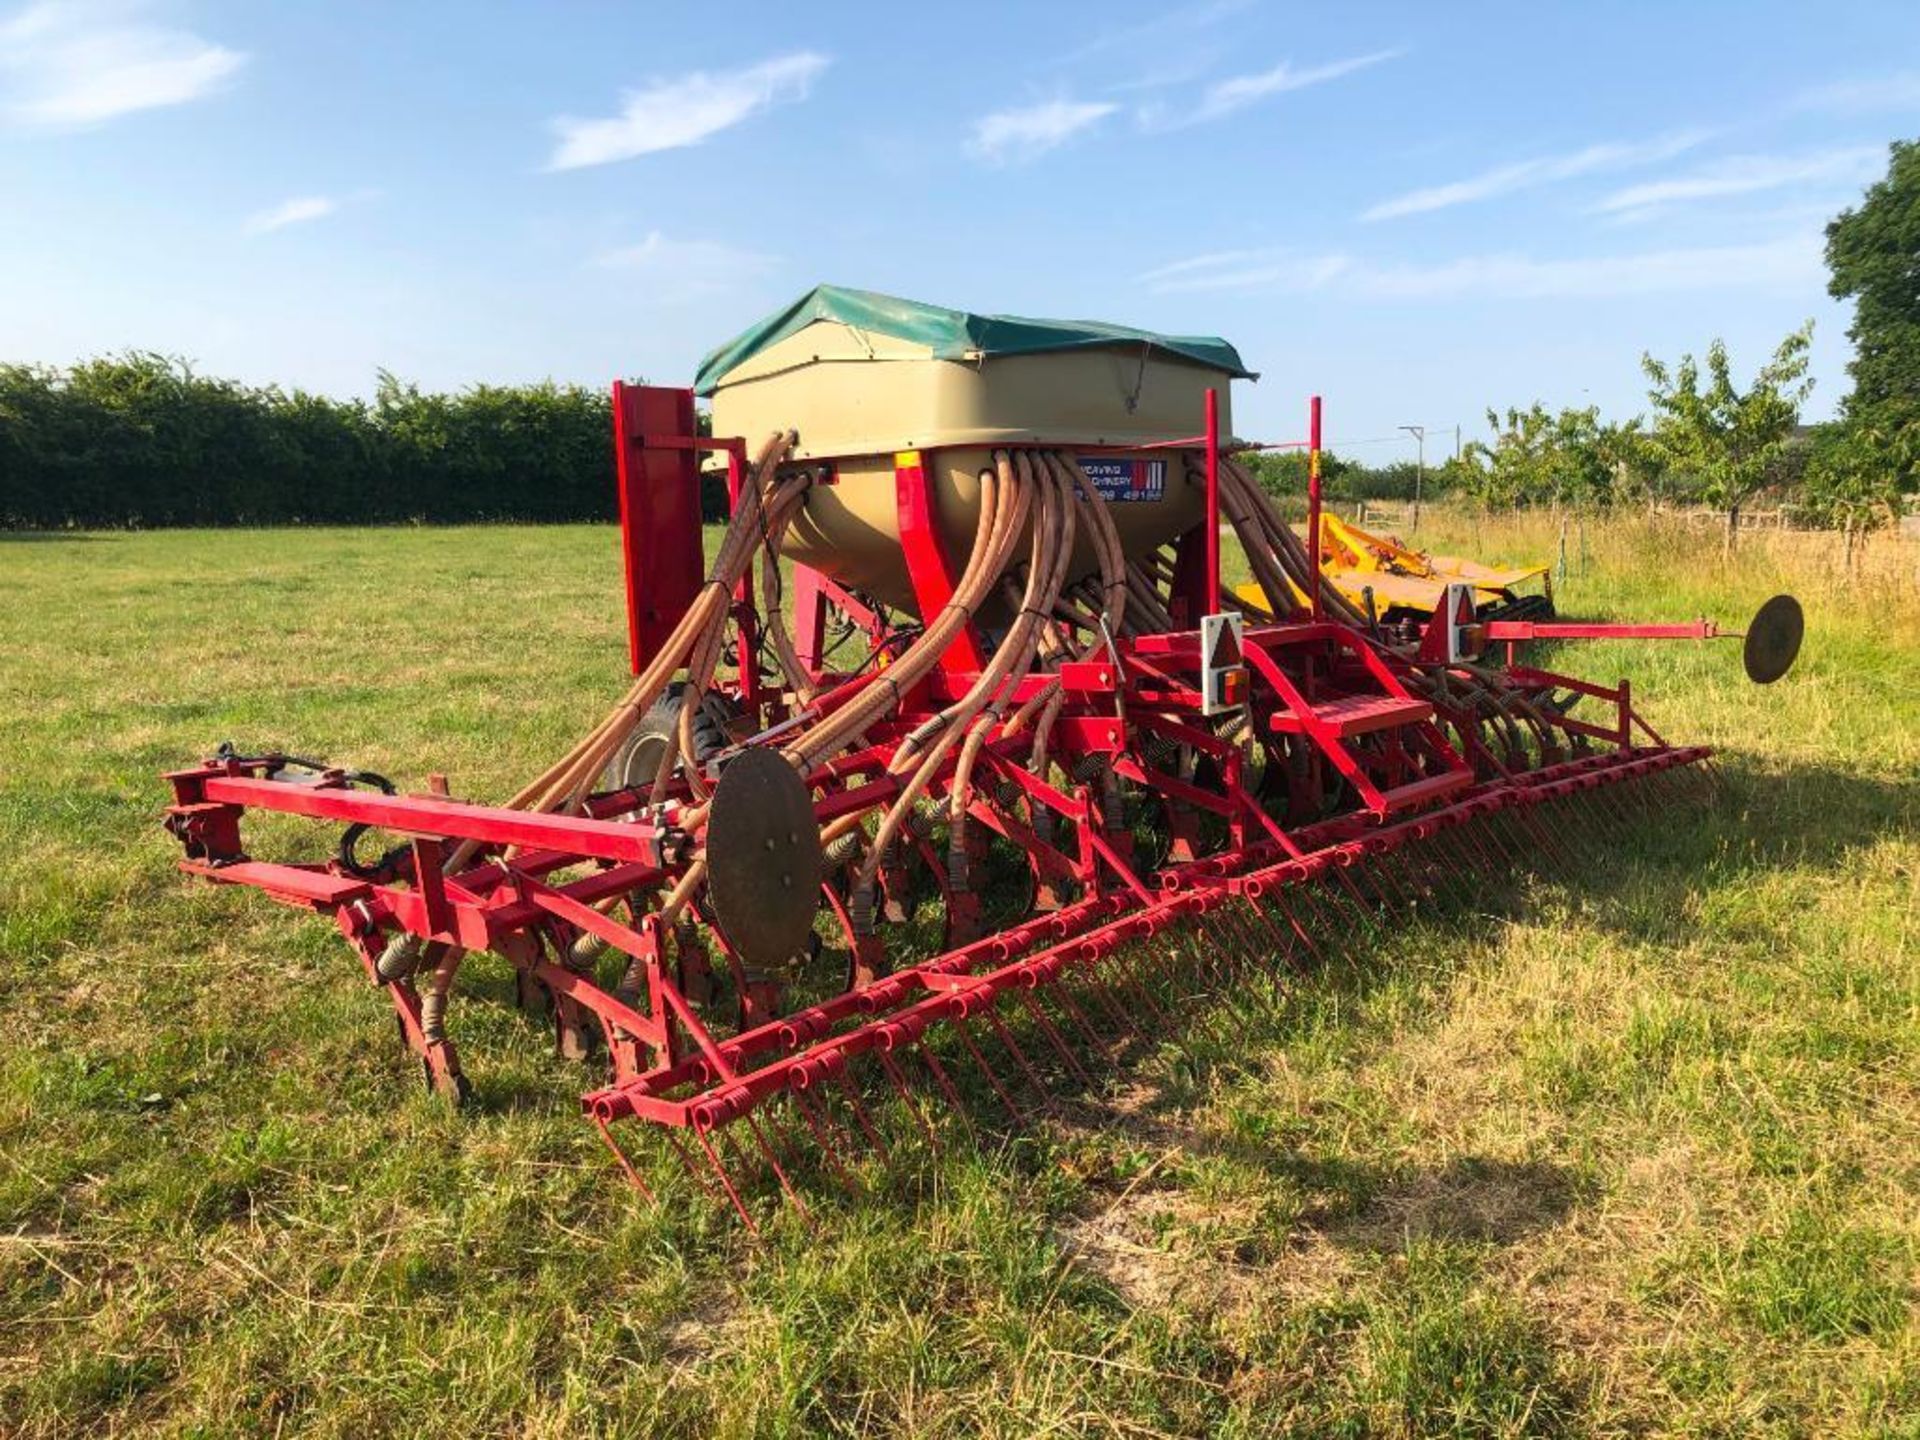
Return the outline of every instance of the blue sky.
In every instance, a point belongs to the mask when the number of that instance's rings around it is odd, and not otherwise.
[[[433,386],[549,377],[598,385],[619,374],[685,380],[704,351],[822,279],[980,310],[1086,317],[1232,338],[1263,380],[1236,389],[1236,429],[1270,438],[1297,433],[1308,392],[1325,394],[1332,438],[1370,460],[1408,453],[1398,424],[1479,428],[1489,403],[1598,404],[1614,415],[1641,409],[1640,351],[1672,356],[1723,335],[1745,371],[1801,320],[1816,319],[1814,417],[1845,393],[1846,311],[1825,297],[1820,227],[1883,169],[1886,141],[1920,134],[1920,4],[1309,5],[1237,0],[1150,4],[490,4],[103,0],[0,3],[0,359],[60,362],[129,346],[185,354],[210,371],[338,393],[368,393],[378,366]]]

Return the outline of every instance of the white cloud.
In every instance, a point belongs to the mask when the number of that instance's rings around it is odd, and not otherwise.
[[[646,283],[650,300],[685,301],[723,293],[773,270],[779,262],[773,257],[710,240],[677,240],[654,229],[637,244],[605,251],[595,257],[595,264],[624,273]]]
[[[139,22],[139,5],[43,0],[0,20],[0,114],[19,126],[81,129],[125,114],[189,102],[214,91],[246,62],[246,56],[188,32]]]
[[[804,101],[815,81],[830,63],[825,55],[800,51],[729,72],[695,72],[625,93],[620,114],[602,119],[556,118],[551,125],[560,137],[547,167],[557,171],[621,161],[657,151],[692,146],[777,104]]]
[[[1338,254],[1309,255],[1290,252],[1225,252],[1163,266],[1138,278],[1156,292],[1199,290],[1238,292],[1296,292],[1325,288],[1367,300],[1600,298],[1730,288],[1819,289],[1825,276],[1818,234],[1801,234],[1763,243],[1545,260],[1515,253],[1471,256],[1440,263],[1376,263]]]
[[[1145,22],[1104,31],[1058,59],[1061,65],[1072,65],[1112,49],[1162,48],[1169,43],[1189,39],[1198,31],[1208,29],[1250,8],[1254,0],[1202,0],[1196,4],[1164,12]]]
[[[1703,166],[1685,175],[1623,188],[1604,197],[1594,208],[1597,214],[1644,213],[1655,207],[1693,200],[1752,193],[1797,185],[1834,182],[1863,182],[1877,174],[1884,161],[1884,151],[1878,146],[1844,148],[1796,155],[1751,155],[1726,157]]]
[[[1866,114],[1888,111],[1920,112],[1920,71],[1906,71],[1879,77],[1860,77],[1815,88],[1802,93],[1796,100],[1796,108],[1828,111],[1845,114]]]
[[[290,226],[323,218],[337,212],[340,202],[325,196],[306,196],[288,199],[280,204],[252,214],[246,220],[243,228],[248,235],[264,234]]]
[[[1655,163],[1674,157],[1707,139],[1705,132],[1686,132],[1638,144],[1614,142],[1596,144],[1574,152],[1505,165],[1459,181],[1414,190],[1372,206],[1359,217],[1366,222],[1430,212],[1595,173]]]
[[[1038,104],[990,113],[977,119],[968,148],[977,156],[994,163],[1031,160],[1063,144],[1117,110],[1119,105],[1109,102],[1081,102],[1059,99]]]
[[[1197,108],[1191,113],[1171,120],[1171,128],[1219,119],[1268,97],[1321,84],[1398,57],[1405,52],[1400,49],[1389,49],[1351,57],[1304,69],[1296,69],[1290,61],[1284,61],[1266,71],[1222,79],[1207,87]],[[1159,119],[1155,114],[1143,117],[1151,123]]]
[[[1147,285],[1156,293],[1211,291],[1294,290],[1319,289],[1350,269],[1353,263],[1347,256],[1337,254],[1309,255],[1283,246],[1211,253],[1171,263],[1137,277],[1137,282]]]

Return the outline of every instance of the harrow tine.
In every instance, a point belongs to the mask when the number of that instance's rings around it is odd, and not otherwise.
[[[1275,975],[1300,969],[1311,952],[1302,939],[1294,923],[1291,911],[1279,894],[1268,897],[1271,910],[1263,912],[1258,902],[1246,898],[1228,906],[1257,955],[1259,971]]]
[[[881,1047],[876,1053],[884,1071],[905,1106],[922,1129],[935,1155],[943,1153],[935,1129],[914,1092],[909,1087],[890,1049]]]
[[[629,1182],[652,1204],[658,1199],[651,1188],[644,1182],[631,1162],[610,1131],[607,1121],[596,1111],[592,1111],[591,1117],[603,1141],[612,1152]]]
[[[937,1084],[953,1112],[957,1114],[966,1130],[970,1143],[979,1145],[979,1135],[970,1114],[951,1077],[933,1049],[922,1041],[920,1050]]]
[[[1496,869],[1502,873],[1519,873],[1531,868],[1525,855],[1516,851],[1514,839],[1510,833],[1515,823],[1512,812],[1517,807],[1509,803],[1488,817],[1488,825],[1483,834],[1492,847]]]
[[[1003,1085],[978,1047],[964,1018],[957,1016],[954,1021],[954,1028],[960,1036],[963,1044],[983,1073],[1016,1126],[1024,1124],[1024,1114]]]
[[[1032,993],[1023,989],[1018,995],[1023,1007],[1065,1065],[1083,1085],[1091,1086],[1091,1079],[1067,1046],[1056,1028]]]
[[[1280,1017],[1261,982],[1273,978],[1275,953],[1271,945],[1271,934],[1264,946],[1238,905],[1229,902],[1214,912],[1241,937],[1240,944],[1250,950],[1250,960],[1235,986],[1235,995],[1248,996],[1270,1021]]]
[[[1372,866],[1383,892],[1389,895],[1389,908],[1397,907],[1411,915],[1417,908],[1402,881],[1399,871],[1399,851],[1395,850],[1375,859]]]
[[[1609,793],[1617,787],[1611,783],[1605,783],[1592,790],[1577,792],[1580,800],[1594,819],[1594,840],[1597,845],[1602,835],[1616,835],[1629,824],[1630,818],[1621,805],[1619,796]]]
[[[1136,1041],[1144,1040],[1144,1034],[1122,1007],[1114,1006],[1110,992],[1110,984],[1098,971],[1099,960],[1095,959],[1086,964],[1082,972],[1086,981],[1085,993],[1090,1007],[1097,1010],[1110,1021],[1118,1021],[1110,1027],[1116,1033]]]
[[[1118,948],[1102,952],[1092,963],[1102,982],[1102,991],[1117,1014],[1138,1039],[1145,1042],[1166,1025],[1168,1017],[1166,1012],[1135,978]]]
[[[1457,829],[1458,842],[1469,855],[1469,863],[1480,873],[1486,876],[1497,872],[1497,863],[1487,833],[1490,827],[1486,816],[1474,815]]]
[[[1073,983],[1063,976],[1051,989],[1074,1025],[1078,1034],[1096,1051],[1104,1049],[1107,1043],[1096,1031],[1072,996]]]
[[[1388,894],[1379,860],[1372,856],[1362,855],[1346,872],[1351,879],[1355,888],[1365,898],[1367,909],[1377,912],[1393,909],[1393,902]]]
[[[986,1009],[985,1014],[992,1027],[1006,1049],[1012,1056],[1040,1099],[1041,1109],[1050,1108],[1049,1087],[1029,1060],[1000,1016],[998,1004],[994,1003]]]
[[[1111,968],[1118,973],[1118,987],[1139,1001],[1150,1014],[1154,1023],[1164,1030],[1170,1023],[1168,1012],[1154,999],[1147,989],[1120,961],[1117,950],[1109,958],[1112,962]]]
[[[717,1201],[725,1200],[723,1194],[714,1188],[712,1183],[696,1164],[678,1134],[679,1127],[661,1126],[661,1130],[671,1144],[683,1167],[708,1198]]]
[[[727,1197],[752,1234],[758,1236],[761,1232],[747,1208],[705,1130],[695,1125],[694,1133],[712,1169]]]
[[[1614,797],[1628,824],[1636,826],[1657,818],[1643,777],[1636,777],[1630,780],[1614,786],[1602,786],[1602,790],[1613,789],[1616,793]]]
[[[890,1153],[868,1115],[855,1086],[846,1070],[842,1069],[838,1075],[838,1082],[852,1110],[859,1128],[869,1143],[880,1156],[883,1162],[890,1162]]]
[[[1360,891],[1354,879],[1349,872],[1350,867],[1336,864],[1331,869],[1331,873],[1343,885],[1354,902],[1364,910],[1367,906],[1367,901]]]
[[[827,1132],[822,1120],[808,1099],[804,1090],[796,1089],[791,1091],[796,1104],[829,1164],[851,1194],[857,1189],[852,1176],[843,1166],[836,1147]]]
[[[763,1157],[772,1169],[782,1190],[800,1213],[803,1219],[810,1224],[812,1217],[807,1207],[788,1177],[772,1147],[767,1140],[758,1116],[754,1111],[748,1111],[744,1118]]]
[[[1168,926],[1149,937],[1129,943],[1115,951],[1111,961],[1127,978],[1128,987],[1138,989],[1151,1005],[1155,986],[1167,1008],[1153,1012],[1162,1020],[1171,1014],[1171,1007],[1185,996],[1221,985],[1216,957],[1196,946],[1187,945],[1191,932],[1187,925]]]
[[[1274,900],[1285,916],[1289,927],[1317,966],[1321,960],[1319,949],[1308,932],[1287,902],[1283,892],[1275,891]]]

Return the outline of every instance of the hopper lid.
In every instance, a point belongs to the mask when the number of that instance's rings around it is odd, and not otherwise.
[[[856,329],[881,333],[928,347],[935,359],[965,360],[1102,346],[1142,346],[1192,361],[1237,378],[1256,378],[1230,343],[1218,337],[1166,335],[1109,323],[976,314],[847,287],[820,284],[790,305],[765,318],[706,356],[695,375],[696,394],[709,396],[725,376],[754,355],[817,321],[837,322]]]

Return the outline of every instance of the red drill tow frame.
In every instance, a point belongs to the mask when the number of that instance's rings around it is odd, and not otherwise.
[[[1026,1111],[1015,1093],[1087,1081],[1087,1051],[1168,1020],[1179,995],[1312,960],[1335,910],[1419,907],[1539,857],[1595,864],[1590,827],[1696,781],[1708,750],[1667,744],[1641,716],[1630,691],[1519,663],[1519,646],[1541,639],[1716,637],[1715,626],[1486,623],[1450,605],[1420,637],[1383,637],[1318,578],[1320,400],[1310,404],[1308,538],[1290,546],[1245,480],[1210,393],[1198,433],[1154,444],[1205,488],[1204,521],[1163,550],[1137,557],[1137,618],[1118,634],[1081,617],[1081,636],[1000,685],[976,738],[927,767],[922,803],[895,839],[878,845],[872,828],[908,791],[902,748],[969,694],[1008,639],[970,612],[933,667],[901,686],[899,658],[953,603],[962,572],[933,519],[931,451],[898,456],[893,487],[920,618],[898,614],[804,565],[793,571],[793,649],[806,674],[799,690],[767,658],[779,628],[743,575],[724,580],[733,671],[714,686],[725,732],[701,765],[593,790],[563,814],[395,792],[379,777],[275,753],[221,755],[168,776],[186,871],[330,917],[390,1002],[431,1086],[462,1098],[470,1091],[445,1020],[462,956],[493,951],[515,967],[524,999],[550,1004],[560,1054],[601,1066],[581,1102],[636,1186],[651,1189],[613,1137],[616,1121],[648,1120],[706,1187],[757,1226],[747,1170],[765,1173],[804,1211],[809,1153],[847,1180],[855,1153],[889,1148],[876,1106],[889,1093],[937,1146],[931,1106],[958,1107],[981,1086],[1016,1120]],[[614,409],[631,666],[640,675],[714,581],[702,564],[698,456],[723,453],[737,518],[759,492],[824,482],[832,457],[751,469],[744,441],[697,436],[691,390],[615,385]],[[1221,611],[1221,516],[1268,582],[1273,615],[1241,617],[1232,712],[1210,715],[1199,622]],[[349,828],[333,861],[297,865],[252,857],[240,834],[247,810],[273,811]],[[891,686],[884,712],[850,743],[797,771],[792,740]],[[1749,633],[1749,670],[1758,677],[1798,644],[1798,607]],[[369,829],[405,838],[374,862],[357,850]],[[1275,593],[1284,574],[1312,599],[1304,610]],[[1061,461],[1031,451],[1007,457],[1040,473]],[[865,655],[837,666],[832,657],[857,639]],[[1023,705],[1046,721],[1012,724]]]

